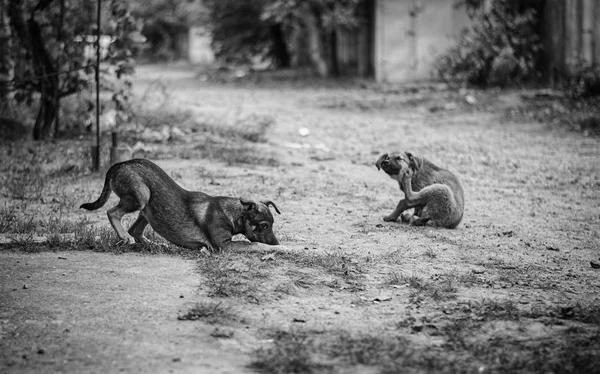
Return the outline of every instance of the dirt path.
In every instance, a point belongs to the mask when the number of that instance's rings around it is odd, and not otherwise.
[[[131,254],[115,255],[71,251],[33,254],[2,253],[2,273],[0,296],[2,364],[0,371],[37,373],[44,372],[187,372],[191,373],[208,372],[239,373],[247,362],[235,349],[224,350],[220,342],[209,336],[215,327],[177,321],[175,317],[181,311],[185,311],[197,298],[199,281],[194,271],[194,261],[162,256],[143,256]]]
[[[550,341],[563,341],[562,330],[583,323],[583,318],[549,323],[565,308],[580,305],[599,307],[600,270],[590,268],[590,261],[600,258],[600,141],[574,133],[551,129],[540,123],[508,123],[498,111],[480,111],[466,106],[455,96],[437,98],[457,102],[457,110],[429,111],[437,92],[416,96],[353,87],[323,87],[313,84],[216,84],[198,81],[193,70],[141,68],[137,89],[141,92],[157,78],[169,88],[172,104],[219,118],[251,114],[272,116],[275,122],[266,145],[257,145],[254,152],[272,152],[279,166],[231,164],[221,159],[163,157],[157,161],[182,185],[217,195],[247,196],[274,199],[283,214],[276,217],[276,233],[285,245],[298,250],[298,256],[275,256],[275,261],[261,261],[259,256],[226,256],[199,261],[202,271],[194,271],[194,262],[168,257],[100,254],[84,252],[30,254],[0,252],[3,268],[8,270],[2,282],[2,326],[5,370],[31,373],[46,368],[71,372],[123,369],[128,372],[244,372],[255,358],[254,348],[279,344],[277,332],[320,331],[317,347],[325,337],[345,332],[362,336],[399,336],[455,365],[468,361],[472,367],[494,368],[494,360],[479,356],[462,357],[450,348],[446,329],[456,323],[480,321],[470,337],[486,347],[499,339],[509,346],[523,337],[534,339],[535,350]],[[466,204],[464,221],[454,230],[382,222],[401,196],[396,184],[373,166],[379,154],[395,150],[409,150],[457,173],[465,188]],[[221,325],[175,321],[177,311],[201,300],[218,300],[230,306],[236,317]],[[508,303],[528,316],[499,321],[480,306]],[[354,370],[369,372],[378,366],[365,359],[348,359]],[[231,297],[215,297],[215,289],[228,287],[232,279],[239,281]],[[230,339],[210,337],[217,327],[229,331]],[[301,126],[309,129],[309,135],[300,135]],[[44,355],[36,354],[38,347],[46,349]],[[176,156],[177,144],[170,147]]]

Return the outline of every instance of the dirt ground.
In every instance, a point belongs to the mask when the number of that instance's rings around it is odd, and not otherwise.
[[[463,95],[433,87],[406,90],[369,84],[246,80],[242,82],[213,82],[188,67],[139,67],[135,84],[139,97],[158,81],[169,91],[169,103],[204,118],[232,121],[249,116],[273,119],[265,143],[253,143],[240,155],[243,144],[221,143],[215,145],[238,150],[231,157],[253,157],[254,162],[242,163],[214,154],[201,140],[204,133],[194,133],[190,141],[163,145],[153,159],[186,188],[219,195],[272,199],[283,213],[275,216],[275,234],[296,254],[275,256],[221,254],[208,257],[139,253],[120,254],[58,248],[32,252],[4,245],[0,253],[0,372],[145,372],[235,373],[250,372],[584,372],[600,362],[600,271],[589,264],[600,259],[600,139],[543,123],[506,118],[506,111],[520,104],[520,91],[472,92],[478,103],[466,104]],[[402,196],[396,183],[373,166],[380,154],[396,150],[410,151],[456,173],[464,186],[466,204],[463,222],[454,230],[383,222]],[[71,183],[71,209],[62,213],[76,221],[88,217],[93,225],[108,227],[104,208],[94,213],[78,211],[77,206],[100,193],[103,175],[89,173]],[[211,305],[229,317],[206,320],[177,320],[196,305]],[[297,361],[281,362],[280,357],[296,355]],[[17,203],[5,194],[4,207]]]

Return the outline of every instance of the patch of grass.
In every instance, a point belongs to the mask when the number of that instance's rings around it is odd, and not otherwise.
[[[232,311],[230,307],[225,305],[221,302],[207,301],[197,303],[185,313],[178,316],[177,319],[190,321],[201,320],[210,324],[224,324],[236,319],[236,315]]]
[[[600,330],[596,329],[584,331],[572,328],[557,332],[547,337],[533,338],[526,339],[520,336],[479,336],[476,321],[463,320],[447,326],[442,330],[447,341],[441,347],[445,353],[438,358],[439,361],[453,357],[455,361],[449,363],[449,367],[461,368],[460,372],[468,372],[477,370],[486,372],[525,373],[580,373],[595,372],[600,362],[600,357],[597,353],[600,348]]]
[[[255,359],[251,367],[265,373],[345,373],[349,372],[408,373],[436,372],[453,373],[487,372],[496,373],[546,373],[551,372],[572,373],[595,372],[600,362],[600,357],[597,353],[600,346],[600,330],[584,331],[580,329],[568,329],[547,337],[527,339],[503,335],[491,336],[482,336],[472,321],[459,320],[440,330],[438,335],[444,340],[441,345],[416,344],[401,335],[378,333],[350,333],[346,331],[276,331],[269,335],[273,341],[272,346],[257,348]]]
[[[455,298],[458,290],[455,283],[455,277],[450,274],[434,275],[431,280],[427,280],[423,277],[414,274],[410,275],[405,275],[399,272],[392,272],[388,274],[388,278],[384,283],[388,285],[408,285],[408,287],[414,290],[409,298],[416,302],[421,302],[428,297],[437,302]]]
[[[461,310],[465,314],[465,318],[470,319],[474,318],[478,321],[505,320],[518,320],[524,315],[518,307],[516,303],[512,300],[508,299],[497,300],[493,299],[483,299],[480,301],[470,301],[462,305]]]
[[[160,130],[165,126],[176,127],[182,129],[187,133],[189,142],[180,145],[176,156],[185,159],[199,157],[226,161],[229,165],[240,164],[255,164],[277,166],[279,162],[271,147],[257,147],[258,143],[267,143],[268,135],[276,122],[274,116],[253,113],[249,114],[242,114],[238,112],[227,113],[219,115],[212,113],[205,113],[183,108],[178,104],[172,102],[170,94],[162,82],[157,81],[152,84],[139,102],[134,105],[136,116],[135,121],[137,125],[129,128],[128,136],[132,142],[146,129]],[[170,155],[175,156],[172,149],[159,149],[154,152],[153,157],[158,158],[163,158]],[[177,141],[171,138],[170,142]]]
[[[290,254],[281,254],[280,257],[300,267],[323,269],[330,274],[344,278],[346,280],[356,280],[364,277],[364,272],[359,259],[351,257],[341,251],[319,253],[313,252],[305,252]]]
[[[11,239],[9,243],[2,245],[3,249],[17,250],[25,252],[38,252],[52,250],[87,250],[119,254],[122,253],[135,252],[151,254],[168,254],[177,255],[189,258],[198,258],[198,252],[173,245],[156,235],[152,235],[153,231],[148,229],[149,234],[157,240],[150,243],[127,245],[121,244],[113,229],[106,226],[92,226],[87,217],[75,222],[54,217],[50,217],[47,221],[30,218],[25,219],[17,218],[6,223],[0,218],[0,227],[9,227],[3,233]]]
[[[251,363],[251,367],[265,373],[281,374],[284,373],[295,373],[300,374],[317,372],[331,366],[319,362],[313,358],[314,352],[313,342],[309,340],[310,335],[302,332],[290,332],[278,331],[272,335],[274,341],[272,346],[267,348],[259,348],[256,352],[256,359]]]
[[[266,272],[259,269],[254,258],[245,258],[239,255],[228,253],[221,253],[198,259],[198,268],[199,272],[204,279],[204,283],[209,287],[208,295],[211,297],[238,297],[250,302],[258,303],[263,296],[263,293],[259,292],[261,283],[269,277]]]
[[[534,307],[529,313],[525,313],[525,316],[531,318],[537,318],[541,316],[546,316],[565,320],[569,320],[593,325],[600,326],[600,305],[590,304],[577,303],[551,307],[543,306],[545,307]]]
[[[206,141],[206,142],[195,145],[192,151],[183,151],[189,154],[197,153],[199,157],[217,160],[223,160],[229,165],[244,164],[255,165],[278,166],[279,161],[272,149],[263,148],[259,148],[254,145],[237,141],[230,141],[220,142]],[[191,158],[183,154],[181,158]]]

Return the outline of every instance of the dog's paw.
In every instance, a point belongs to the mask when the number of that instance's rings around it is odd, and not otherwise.
[[[117,245],[135,245],[136,243],[135,239],[131,236],[126,236],[117,242]]]
[[[407,223],[409,223],[410,222],[413,215],[409,213],[402,213],[400,217],[402,222]]]
[[[386,222],[395,222],[398,218],[397,216],[393,215],[386,215],[388,216],[384,216],[383,219]]]
[[[290,251],[292,250],[288,247],[284,245],[275,245],[277,246],[272,246],[272,249],[277,252],[282,253],[292,252]]]

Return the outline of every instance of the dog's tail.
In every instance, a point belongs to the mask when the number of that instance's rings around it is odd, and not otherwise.
[[[104,186],[100,196],[95,202],[85,203],[80,206],[80,210],[82,208],[88,210],[96,210],[105,205],[109,198],[111,193],[111,188],[110,183],[112,172],[111,174],[112,168],[110,168],[106,175]]]

